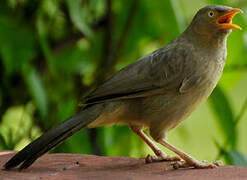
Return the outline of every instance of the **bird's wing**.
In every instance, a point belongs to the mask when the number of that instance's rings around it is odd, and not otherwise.
[[[182,78],[179,78],[181,70],[181,66],[180,62],[182,62],[184,57],[185,57],[183,53],[185,53],[183,49],[182,50],[172,46],[173,45],[168,45],[140,59],[134,63],[124,68],[116,74],[111,78],[106,81],[94,91],[86,97],[85,104],[91,104],[108,101],[123,99],[128,99],[140,97],[145,97],[159,94],[163,94],[169,91],[174,91],[174,89],[178,89],[182,82],[179,80]]]

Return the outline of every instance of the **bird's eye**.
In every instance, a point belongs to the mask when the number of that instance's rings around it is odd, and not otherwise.
[[[214,17],[214,12],[213,11],[209,11],[208,14],[208,15],[210,18]]]

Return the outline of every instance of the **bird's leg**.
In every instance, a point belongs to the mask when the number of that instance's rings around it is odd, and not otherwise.
[[[158,147],[152,141],[143,131],[143,130],[139,128],[134,126],[130,126],[130,129],[136,134],[152,149],[156,156],[154,156],[148,155],[145,159],[146,163],[156,162],[163,161],[179,161],[182,159],[176,156],[171,156],[165,153]]]
[[[165,140],[164,139],[160,139],[156,141],[158,142],[175,153],[181,157],[184,161],[179,161],[172,163],[174,168],[183,168],[187,167],[202,168],[214,168],[218,166],[220,166],[221,162],[219,161],[218,161],[211,163],[204,161],[201,162],[195,159],[189,155],[180,150],[174,146],[170,144]]]

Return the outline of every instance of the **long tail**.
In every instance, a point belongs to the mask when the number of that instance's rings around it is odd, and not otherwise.
[[[29,144],[9,160],[4,166],[5,170],[10,169],[15,167],[21,164],[21,165],[18,170],[21,170],[29,167],[34,161],[57,145],[61,143],[66,139],[71,136],[82,128],[85,127],[99,116],[101,109],[97,107],[97,104],[96,106],[87,108],[74,116],[65,121],[56,127],[50,130]]]

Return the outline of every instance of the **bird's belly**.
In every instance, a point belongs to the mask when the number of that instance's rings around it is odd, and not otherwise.
[[[140,113],[136,113],[132,111],[130,111],[130,107],[129,104],[130,102],[134,103],[136,101],[134,100],[125,100],[121,101],[116,101],[105,103],[105,108],[99,117],[94,121],[88,125],[88,128],[93,128],[101,126],[121,125],[134,125],[143,126],[144,121],[141,120],[142,118]]]
[[[205,88],[196,88],[187,93],[174,95],[169,95],[158,96],[154,99],[151,99],[155,105],[155,101],[157,101],[160,105],[159,109],[157,106],[156,112],[154,111],[149,114],[151,115],[147,115],[143,117],[143,121],[147,122],[148,126],[149,126],[150,132],[153,138],[158,138],[162,136],[169,130],[174,128],[189,116],[194,110],[200,106],[200,104],[204,102],[211,93],[215,86],[213,83],[212,85]]]

